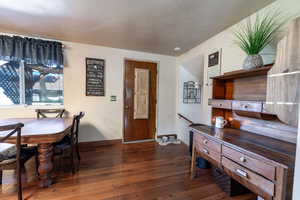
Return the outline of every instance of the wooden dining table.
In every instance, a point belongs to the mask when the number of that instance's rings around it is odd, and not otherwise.
[[[17,123],[23,123],[24,125],[21,132],[21,144],[37,144],[38,150],[38,156],[39,164],[38,168],[39,178],[39,183],[40,187],[49,187],[53,182],[51,175],[53,168],[53,143],[58,142],[63,139],[63,137],[70,133],[72,125],[72,118],[43,118],[39,119],[35,118],[12,118],[0,120],[0,125],[7,125]],[[16,138],[14,135],[5,141],[8,143],[16,143]],[[7,132],[0,132],[0,137],[6,136]]]

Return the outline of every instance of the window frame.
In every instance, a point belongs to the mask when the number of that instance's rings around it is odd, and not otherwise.
[[[62,85],[63,92],[62,97],[63,95],[63,102],[62,104],[50,103],[43,105],[30,105],[26,104],[25,97],[26,99],[25,90],[26,86],[25,85],[25,65],[26,65],[24,61],[20,61],[19,64],[19,70],[20,68],[19,76],[20,84],[19,82],[20,92],[20,102],[19,104],[5,105],[1,105],[0,103],[0,109],[3,108],[30,108],[37,109],[41,108],[54,109],[64,109],[65,96],[64,85],[64,79],[63,82],[63,87]],[[64,78],[64,72],[63,74],[63,80]]]

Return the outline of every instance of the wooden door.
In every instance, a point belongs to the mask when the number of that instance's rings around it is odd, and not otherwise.
[[[124,93],[124,142],[150,139],[154,139],[156,130],[156,110],[157,88],[157,64],[155,63],[126,60],[125,63]]]

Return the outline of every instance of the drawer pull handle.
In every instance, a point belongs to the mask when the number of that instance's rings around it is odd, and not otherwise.
[[[239,169],[236,169],[236,173],[241,176],[247,178],[248,176],[247,172],[244,171]]]
[[[244,157],[240,157],[240,161],[242,162],[246,162],[246,158]]]
[[[209,151],[206,149],[201,150],[206,154],[209,154]]]
[[[208,143],[208,140],[205,139],[204,141],[203,139],[203,143],[206,144]]]
[[[244,105],[244,109],[248,109],[249,106],[248,105]]]

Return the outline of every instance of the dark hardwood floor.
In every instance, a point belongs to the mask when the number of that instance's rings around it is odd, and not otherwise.
[[[91,200],[253,200],[257,198],[251,194],[230,198],[214,183],[209,170],[203,170],[199,171],[199,177],[192,180],[190,178],[190,160],[187,147],[183,144],[179,145],[171,145],[164,147],[159,146],[155,143],[141,143],[137,144],[118,144],[100,147],[87,147],[81,150],[82,160],[79,172],[73,176],[69,173],[60,173],[56,175],[56,183],[49,188],[45,189],[40,189],[35,186],[27,186],[24,190],[24,196],[26,200]],[[6,192],[2,188],[0,198],[2,200],[12,200],[16,199],[15,193]]]

